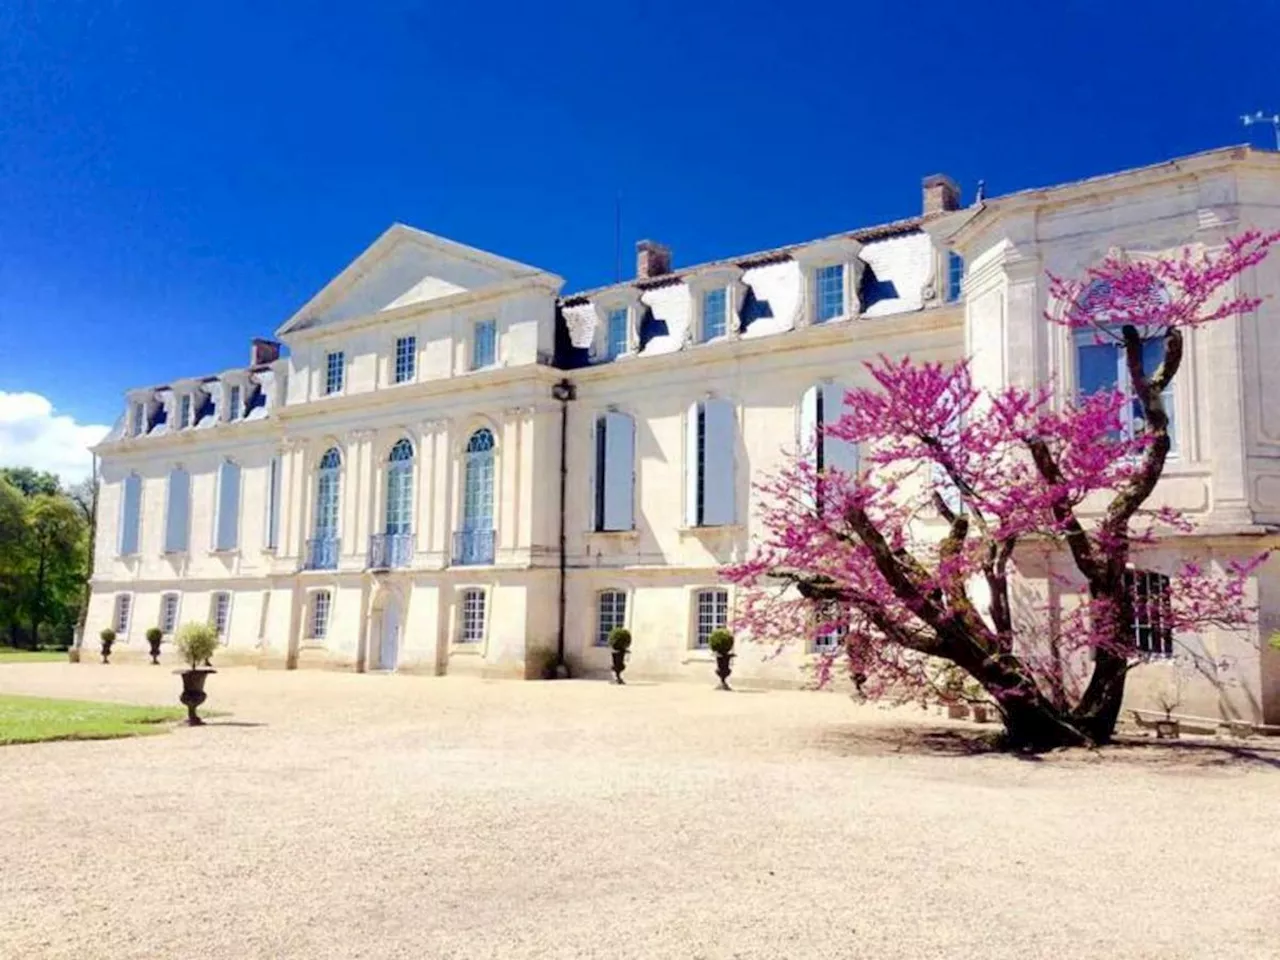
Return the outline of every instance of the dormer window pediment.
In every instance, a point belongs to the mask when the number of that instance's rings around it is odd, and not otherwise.
[[[737,336],[740,328],[740,315],[747,289],[742,279],[742,269],[733,265],[721,265],[697,271],[686,276],[684,280],[690,294],[690,315],[689,336],[694,342],[703,343]]]
[[[858,295],[865,264],[860,258],[862,242],[850,237],[836,237],[806,245],[791,252],[799,269],[803,290],[798,326],[818,324],[857,316],[860,311]]]
[[[639,348],[639,327],[646,308],[641,299],[641,291],[633,287],[623,287],[603,291],[592,299],[589,306],[594,312],[594,330],[589,346],[592,362],[605,362],[636,354]]]

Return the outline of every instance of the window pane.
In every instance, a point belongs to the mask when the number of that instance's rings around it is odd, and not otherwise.
[[[460,642],[465,643],[478,643],[482,641],[484,636],[485,594],[483,590],[474,589],[464,591],[462,609],[462,626]]]
[[[321,591],[314,594],[313,608],[312,637],[316,639],[325,639],[327,632],[327,626],[329,617],[331,598],[328,591]]]
[[[947,268],[947,301],[952,302],[956,301],[961,297],[962,284],[964,273],[964,259],[953,251],[948,253]]]
[[[416,363],[416,337],[408,336],[396,339],[394,375],[394,383],[401,383],[408,382],[414,378]]]
[[[330,394],[336,393],[342,390],[344,378],[345,356],[341,351],[327,354],[326,372],[325,393]]]
[[[818,323],[844,315],[844,264],[838,264],[817,269],[816,277],[817,294],[816,303],[816,317]]]
[[[227,629],[230,597],[229,593],[219,592],[214,595],[213,625],[218,636],[225,637]]]
[[[166,594],[162,597],[161,616],[159,625],[163,634],[173,634],[176,624],[178,598],[177,594]]]
[[[478,370],[494,365],[496,357],[496,323],[492,319],[476,323],[474,330],[472,368]]]
[[[1116,389],[1119,357],[1118,349],[1115,345],[1107,343],[1094,343],[1088,340],[1077,343],[1077,391],[1079,395],[1086,396],[1102,391]]]
[[[704,341],[724,336],[727,330],[726,290],[721,289],[706,292],[703,303],[703,323]]]
[[[627,352],[627,308],[611,311],[608,316],[607,331],[606,358],[612,360]]]
[[[626,594],[621,591],[610,591],[599,593],[598,614],[598,626],[596,640],[596,646],[607,646],[609,635],[613,629],[625,626],[626,601]]]
[[[241,409],[241,390],[240,386],[236,385],[230,388],[228,398],[228,405],[227,418],[234,421],[240,417]]]
[[[697,595],[697,623],[696,648],[707,648],[711,633],[727,625],[728,603],[728,591],[721,589],[699,591]]]

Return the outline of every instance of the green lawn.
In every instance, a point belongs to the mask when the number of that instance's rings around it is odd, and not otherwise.
[[[0,645],[0,663],[64,661],[68,659],[67,651],[51,650],[25,650]]]
[[[105,739],[165,732],[169,722],[186,716],[185,710],[177,707],[149,707],[82,701],[40,698],[0,694],[0,745],[56,740],[89,739]]]

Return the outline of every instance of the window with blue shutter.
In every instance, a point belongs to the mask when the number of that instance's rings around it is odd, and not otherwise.
[[[238,547],[241,475],[240,466],[229,460],[223,462],[219,470],[218,483],[218,500],[214,549],[220,551],[233,550]]]
[[[964,275],[965,265],[963,258],[953,251],[949,251],[947,257],[947,276],[946,299],[949,302],[959,301],[962,291],[962,284]]]
[[[595,530],[600,531],[624,531],[634,529],[635,424],[632,418],[625,413],[611,411],[596,419],[596,453]]]
[[[187,551],[189,544],[189,520],[190,476],[182,467],[176,467],[169,473],[166,512],[166,522],[164,548],[166,553],[179,553]]]
[[[136,474],[130,474],[124,479],[122,487],[122,502],[120,527],[119,552],[121,556],[132,556],[138,553],[140,536],[140,515],[142,484],[141,478]]]

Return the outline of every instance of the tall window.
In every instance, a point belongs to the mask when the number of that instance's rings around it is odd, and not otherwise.
[[[1105,334],[1099,343],[1100,335],[1092,330],[1079,330],[1074,332],[1078,394],[1083,396],[1102,391],[1120,390],[1130,400],[1122,414],[1123,429],[1131,436],[1141,429],[1145,423],[1141,403],[1134,395],[1123,346]],[[1142,367],[1144,375],[1150,378],[1164,360],[1164,340],[1162,336],[1152,336],[1142,340]],[[1169,420],[1169,432],[1172,447],[1176,448],[1175,398],[1172,383],[1160,394]]]
[[[318,471],[314,536],[317,541],[331,541],[337,538],[339,509],[341,456],[337,448],[330,448],[321,458]]]
[[[142,403],[135,403],[132,408],[132,422],[131,435],[136,437],[143,435],[144,417],[145,410]]]
[[[192,403],[192,398],[190,394],[183,394],[180,399],[180,407],[179,426],[181,430],[187,428],[191,425]]]
[[[159,626],[163,634],[168,635],[172,634],[176,627],[178,611],[179,597],[177,593],[167,593],[162,595],[161,602],[161,610]]]
[[[176,553],[185,552],[189,545],[189,517],[190,477],[186,470],[180,467],[176,467],[169,473],[166,512],[166,520],[164,550],[168,553]]]
[[[218,497],[214,544],[214,549],[220,551],[235,550],[238,546],[241,476],[240,466],[228,459],[220,465],[218,477]]]
[[[238,384],[231,386],[228,392],[228,402],[227,419],[231,421],[239,420],[242,412],[242,389]]]
[[[816,272],[816,319],[819,323],[842,316],[845,312],[844,303],[844,264],[837,264],[818,268]]]
[[[128,594],[117,594],[115,598],[115,606],[113,620],[113,628],[118,635],[122,636],[127,634],[129,627],[132,597]]]
[[[312,598],[311,639],[321,640],[326,637],[330,617],[331,595],[327,590],[315,591]]]
[[[686,424],[686,523],[689,527],[730,525],[735,521],[735,496],[736,416],[734,405],[729,400],[712,398],[689,407]]]
[[[1172,614],[1170,584],[1170,577],[1155,572],[1143,570],[1126,570],[1123,575],[1123,586],[1128,593],[1132,604],[1134,617],[1132,627],[1134,643],[1139,653],[1159,657],[1173,656]]]
[[[490,430],[483,428],[473,433],[467,444],[464,485],[463,516],[463,526],[466,531],[492,527],[492,512],[494,477],[494,439]]]
[[[695,646],[700,649],[707,647],[711,633],[718,629],[727,627],[728,619],[728,591],[721,588],[700,590],[696,595],[696,627]]]
[[[622,531],[634,529],[635,427],[633,419],[625,413],[610,411],[596,419],[596,456],[595,531]]]
[[[278,546],[279,507],[280,493],[280,456],[272,456],[268,466],[266,522],[265,543],[268,550],[275,550]]]
[[[213,593],[210,619],[215,631],[219,637],[225,638],[227,634],[230,602],[230,593],[223,591]]]
[[[625,626],[626,618],[626,595],[623,591],[615,590],[606,590],[598,593],[598,625],[596,639],[596,646],[607,646],[610,632],[614,629]]]
[[[727,301],[726,290],[721,288],[705,292],[703,296],[703,340],[708,341],[725,336],[727,331]]]
[[[496,322],[492,320],[485,320],[476,323],[474,328],[472,348],[472,370],[478,370],[493,366],[496,361]]]
[[[414,453],[412,445],[408,439],[401,439],[392,447],[388,461],[386,499],[385,534],[407,534],[411,532],[413,461]]]
[[[947,257],[947,275],[946,298],[948,302],[958,301],[961,296],[965,265],[963,258],[953,251],[949,251]]]
[[[137,474],[130,474],[123,480],[119,546],[120,556],[132,556],[137,554],[139,548],[142,481]]]
[[[841,419],[846,389],[841,384],[823,383],[809,388],[801,399],[799,447],[816,471],[838,470],[851,476],[857,472],[859,461],[857,445],[830,435],[826,429]],[[814,507],[821,508],[821,504],[813,503]]]
[[[461,628],[459,640],[462,643],[481,643],[484,638],[485,616],[485,590],[476,588],[470,588],[463,591],[462,599]]]
[[[395,384],[408,382],[414,380],[416,365],[416,336],[410,336],[397,338],[395,346],[394,379]]]
[[[606,347],[605,356],[607,360],[613,360],[627,352],[628,340],[628,309],[624,307],[609,312],[607,317],[606,334]]]
[[[345,367],[345,354],[341,352],[331,352],[326,355],[326,376],[324,394],[329,395],[342,391],[344,385]]]

